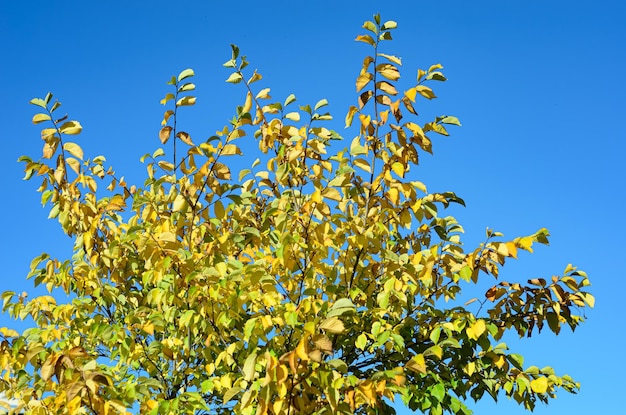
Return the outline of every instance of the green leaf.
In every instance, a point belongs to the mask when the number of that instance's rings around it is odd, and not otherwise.
[[[332,305],[327,314],[327,317],[334,317],[339,316],[355,311],[356,307],[349,298],[340,298]]]

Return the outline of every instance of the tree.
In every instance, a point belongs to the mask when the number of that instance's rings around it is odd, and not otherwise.
[[[5,291],[3,310],[15,319],[33,318],[34,326],[20,334],[10,328],[0,328],[0,391],[18,403],[16,410],[34,414],[199,413],[284,414],[309,413],[394,413],[390,402],[400,400],[411,409],[429,414],[469,414],[463,400],[506,395],[532,410],[537,401],[548,402],[559,388],[575,393],[579,386],[570,376],[559,376],[550,368],[525,367],[523,357],[510,352],[501,339],[509,330],[526,337],[547,327],[557,335],[565,324],[573,330],[584,320],[584,308],[594,303],[586,274],[568,264],[562,276],[511,283],[497,280],[505,261],[548,241],[547,230],[509,240],[489,229],[484,244],[466,251],[461,243],[462,226],[452,217],[440,214],[450,203],[465,204],[454,192],[431,193],[413,175],[421,152],[432,153],[430,134],[448,135],[447,125],[461,125],[456,117],[445,115],[420,125],[415,120],[417,98],[435,99],[431,83],[446,80],[438,63],[417,73],[417,83],[401,93],[398,88],[401,60],[380,50],[397,25],[376,15],[356,40],[371,46],[356,81],[357,105],[350,107],[344,121],[356,137],[347,141],[329,127],[332,116],[324,111],[327,101],[296,107],[294,94],[277,104],[270,101],[269,89],[255,90],[261,74],[244,72],[249,63],[233,44],[228,82],[242,85],[246,95],[230,123],[199,145],[176,123],[178,112],[195,103],[191,68],[170,79],[171,90],[161,102],[167,107],[158,138],[172,150],[169,158],[162,148],[142,157],[148,176],[143,186],[129,185],[99,156],[88,158],[70,137],[81,132],[80,122],[55,117],[60,104],[49,94],[30,102],[41,109],[32,122],[45,123],[43,157],[37,161],[24,156],[26,179],[39,178],[42,201],[75,245],[70,259],[56,259],[43,254],[33,260],[29,277],[51,293],[31,299]],[[254,139],[258,144],[260,158],[238,172],[231,161]],[[486,279],[495,278],[485,295],[464,304],[463,289]],[[59,304],[54,294],[63,291],[72,300]]]

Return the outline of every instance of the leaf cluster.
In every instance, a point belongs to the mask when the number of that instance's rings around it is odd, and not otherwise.
[[[500,271],[506,261],[547,242],[547,230],[510,240],[489,229],[484,243],[468,251],[461,242],[462,227],[453,217],[442,214],[449,204],[465,204],[454,192],[431,193],[415,176],[421,153],[432,153],[432,134],[447,136],[449,126],[460,126],[458,118],[446,114],[420,124],[416,108],[420,98],[435,99],[432,83],[446,81],[439,63],[417,72],[416,81],[405,89],[400,86],[401,58],[380,51],[398,24],[375,17],[363,25],[366,32],[355,39],[370,46],[356,81],[356,104],[350,107],[343,121],[354,137],[346,139],[330,127],[332,119],[325,98],[312,105],[296,105],[295,94],[273,103],[269,88],[255,89],[261,74],[245,72],[249,62],[233,44],[226,66],[231,72],[226,81],[243,87],[244,96],[230,121],[206,140],[194,140],[176,124],[179,110],[196,102],[191,68],[170,79],[159,137],[164,147],[142,157],[147,176],[143,185],[130,185],[99,157],[87,158],[78,144],[65,139],[82,131],[79,123],[54,116],[60,105],[50,95],[30,102],[41,108],[32,121],[50,125],[41,132],[44,146],[41,160],[23,157],[27,179],[39,179],[42,202],[75,244],[70,259],[55,259],[44,253],[33,260],[29,277],[53,293],[64,292],[69,300],[61,303],[53,294],[32,298],[7,291],[2,295],[4,312],[17,319],[33,318],[36,326],[20,334],[8,328],[0,329],[0,391],[19,402],[17,410],[35,414],[124,414],[140,408],[141,413],[348,414],[394,413],[390,401],[400,400],[412,410],[433,414],[470,414],[464,400],[507,395],[531,410],[538,401],[548,402],[560,387],[573,393],[580,387],[571,377],[558,375],[550,368],[525,367],[523,356],[510,352],[501,339],[509,330],[528,337],[546,326],[557,335],[565,324],[574,330],[584,319],[584,307],[594,305],[586,274],[568,265],[562,276],[518,282],[500,281]],[[481,297],[462,304],[463,288],[480,282],[494,285]],[[260,157],[239,172],[232,169],[255,140]]]

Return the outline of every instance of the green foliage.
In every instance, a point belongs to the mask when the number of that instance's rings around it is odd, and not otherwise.
[[[195,103],[192,69],[171,77],[159,139],[172,150],[170,158],[162,148],[142,157],[148,175],[143,186],[129,185],[99,156],[87,159],[80,146],[67,137],[82,132],[79,122],[55,118],[60,104],[50,95],[30,102],[41,108],[32,121],[43,124],[43,159],[23,158],[27,179],[39,179],[42,201],[75,244],[72,257],[58,260],[43,254],[32,261],[30,276],[36,285],[66,292],[71,300],[61,303],[50,294],[31,299],[7,291],[2,295],[4,312],[16,319],[32,318],[36,326],[20,334],[8,328],[0,329],[0,391],[19,402],[18,410],[33,414],[77,414],[168,413],[311,414],[394,413],[389,402],[401,400],[410,409],[428,414],[469,414],[463,400],[505,394],[532,410],[537,400],[547,402],[561,388],[574,393],[579,387],[570,377],[556,375],[551,368],[525,367],[523,356],[509,352],[501,337],[511,330],[524,337],[547,327],[557,335],[564,324],[574,329],[583,321],[583,309],[594,304],[586,274],[569,265],[562,276],[516,283],[497,280],[505,261],[548,241],[546,229],[510,241],[490,230],[482,245],[466,251],[461,242],[462,225],[440,212],[452,203],[464,204],[453,192],[431,193],[412,173],[422,151],[432,153],[431,133],[448,136],[447,127],[461,124],[455,116],[443,115],[419,125],[415,108],[418,98],[434,99],[433,82],[446,80],[438,63],[417,73],[417,82],[402,93],[399,86],[401,59],[379,51],[398,24],[375,17],[356,40],[367,44],[371,53],[365,57],[356,82],[357,104],[349,108],[344,122],[353,139],[345,140],[331,126],[326,100],[297,107],[295,94],[273,103],[268,89],[252,90],[261,74],[245,72],[248,63],[235,45],[225,67],[232,71],[227,81],[244,88],[245,96],[229,124],[199,145],[176,124],[178,110]],[[261,157],[248,168],[234,173],[232,160],[256,140]],[[484,296],[461,305],[462,289],[485,279],[497,279]]]

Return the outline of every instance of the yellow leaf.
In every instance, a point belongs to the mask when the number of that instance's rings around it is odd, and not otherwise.
[[[244,105],[242,109],[242,113],[249,113],[252,107],[253,100],[252,93],[249,91],[248,90],[246,97],[246,99]]]
[[[348,113],[346,114],[345,121],[345,128],[347,128],[351,126],[354,116],[358,110],[356,106],[351,106],[349,109]]]
[[[165,105],[168,101],[173,99],[175,98],[174,94],[170,93],[168,93],[160,102],[160,104]]]
[[[230,180],[231,176],[230,169],[225,165],[221,163],[216,162],[213,169],[215,176],[220,179],[226,180]]]
[[[225,210],[223,205],[218,199],[214,204],[214,212],[216,216],[216,218],[221,219],[223,219],[225,216]]]
[[[405,167],[402,163],[398,162],[394,162],[391,167],[394,172],[399,176],[404,179]]]
[[[518,247],[522,249],[532,253],[533,252],[532,247],[533,241],[532,237],[528,236],[527,237],[517,238],[513,241],[517,246]]]
[[[82,400],[80,395],[77,395],[67,403],[67,407],[66,408],[69,414],[72,415],[76,413],[77,413],[80,408],[81,400]]]
[[[186,144],[190,146],[194,146],[189,134],[181,131],[176,134],[177,139],[178,138]]]
[[[300,121],[300,114],[297,112],[290,112],[285,115],[285,118],[296,122]]]
[[[376,86],[382,91],[391,95],[397,95],[398,93],[397,89],[391,84],[385,81],[379,81]]]
[[[316,203],[318,203],[322,202],[322,197],[320,189],[315,189],[315,190],[311,196],[311,200]]]
[[[330,317],[321,322],[319,329],[324,330],[327,332],[337,334],[342,333],[345,329],[343,322],[336,317]]]
[[[328,187],[322,191],[322,196],[325,198],[330,199],[336,201],[341,201],[342,197],[340,193],[337,189]]]
[[[66,121],[59,129],[62,134],[71,135],[75,135],[79,134],[82,130],[82,127],[79,122],[75,121]]]
[[[39,113],[34,115],[32,120],[33,124],[37,124],[42,122],[47,121],[51,119],[49,115],[47,114]]]
[[[75,143],[71,142],[65,142],[63,145],[63,149],[68,152],[72,155],[82,160],[84,155],[83,151],[80,146]]]
[[[415,102],[415,99],[417,92],[416,88],[410,88],[409,90],[405,91],[404,96],[410,100],[410,101]]]
[[[548,388],[548,380],[547,378],[542,376],[542,377],[535,379],[534,380],[530,382],[530,384],[532,391],[536,393],[543,394],[547,392]]]
[[[66,162],[75,173],[79,174],[80,172],[80,162],[76,159],[71,157],[67,157],[69,158],[66,158]]]
[[[196,102],[196,97],[190,96],[186,97],[184,97],[180,99],[176,102],[176,105],[177,107],[182,106],[191,106],[195,104]]]
[[[14,330],[10,329],[6,327],[2,327],[1,329],[0,327],[0,334],[1,334],[5,337],[17,337],[20,335]]]
[[[178,76],[178,82],[179,82],[189,77],[190,77],[194,76],[194,72],[192,69],[188,68],[180,72],[180,73]]]
[[[390,201],[394,204],[397,205],[399,201],[399,192],[397,188],[390,188],[387,192],[387,196]]]
[[[367,380],[359,385],[358,386],[358,391],[362,393],[366,398],[370,404],[374,404],[375,403],[377,399],[376,398],[375,386],[371,380]]]
[[[176,242],[176,236],[174,233],[167,231],[168,232],[163,232],[159,235],[158,239],[165,242]]]
[[[395,56],[382,53],[378,53],[378,57],[379,56],[386,58],[393,63],[397,64],[398,65],[402,65],[401,60],[401,58]]]
[[[371,46],[375,46],[375,42],[373,38],[369,35],[360,35],[356,37],[355,41],[358,41],[370,44]]]
[[[267,99],[271,98],[270,94],[269,96],[270,88],[264,88],[266,89],[262,89],[258,94],[257,92],[256,99]]]
[[[356,91],[359,92],[373,79],[373,75],[371,73],[363,71],[358,77],[356,83]]]
[[[467,334],[470,339],[477,340],[486,330],[485,320],[479,319],[466,329]]]
[[[233,144],[226,144],[222,149],[220,153],[220,154],[224,156],[238,154],[242,154],[240,149],[235,145]]]
[[[431,66],[428,70],[428,72],[431,72],[438,69],[443,69],[443,66],[440,64],[435,64]]]
[[[183,211],[187,209],[188,205],[187,199],[181,194],[178,194],[175,199],[172,208],[174,212]]]
[[[364,159],[355,159],[353,162],[354,166],[358,167],[364,170],[369,173],[371,173],[371,167],[368,161]]]
[[[400,77],[400,73],[397,68],[393,65],[386,63],[377,66],[375,70],[387,79],[394,81],[398,80]]]
[[[426,368],[425,359],[423,354],[419,354],[414,356],[409,360],[405,366],[407,368],[412,371],[419,373],[425,374],[426,372]]]
[[[159,138],[162,143],[163,144],[164,144],[169,140],[171,133],[173,129],[171,126],[166,126],[162,128],[159,133]]]
[[[152,335],[154,332],[154,326],[152,322],[146,322],[148,323],[144,324],[142,328],[147,334]]]
[[[512,242],[506,242],[506,246],[508,251],[508,255],[514,258],[517,258],[517,249],[516,245]]]
[[[308,336],[304,336],[300,341],[295,351],[297,357],[304,361],[308,361],[309,357],[308,356],[307,346],[308,340]]]
[[[418,85],[420,86],[415,87],[416,91],[421,95],[428,99],[429,99],[437,98],[431,88],[428,87],[423,85]]]

